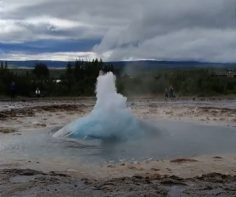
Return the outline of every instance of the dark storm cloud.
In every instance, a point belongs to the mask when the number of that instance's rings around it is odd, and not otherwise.
[[[25,42],[51,39],[56,40],[80,40],[85,39],[87,43],[91,48],[97,55],[109,60],[138,59],[184,60],[219,61],[236,61],[236,0],[119,0],[121,1],[113,0],[40,0],[34,1],[24,0],[20,1],[16,0],[9,0],[0,2],[0,25],[4,28],[0,33],[0,42],[10,43],[19,42],[23,43]],[[93,42],[93,40],[101,40],[101,42]]]

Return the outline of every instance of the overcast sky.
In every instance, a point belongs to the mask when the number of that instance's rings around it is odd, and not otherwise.
[[[80,58],[90,59],[96,57],[106,60],[128,60],[145,59],[168,60],[191,60],[215,62],[236,62],[236,0],[0,0],[0,59],[24,60],[29,59],[70,60],[74,60]]]

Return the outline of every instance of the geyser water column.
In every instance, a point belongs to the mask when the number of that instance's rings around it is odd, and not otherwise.
[[[97,79],[96,92],[96,103],[91,113],[84,117],[76,120],[67,125],[61,129],[52,136],[57,137],[69,137],[81,139],[118,139],[122,140],[130,138],[134,138],[143,135],[144,131],[141,126],[141,122],[133,116],[126,104],[127,98],[117,92],[115,84],[116,77],[114,76],[112,72],[109,72],[105,74],[100,74]]]

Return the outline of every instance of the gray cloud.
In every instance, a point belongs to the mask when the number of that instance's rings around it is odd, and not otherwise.
[[[56,39],[87,39],[102,38],[101,43],[95,46],[93,50],[97,55],[109,60],[140,59],[183,60],[218,61],[224,62],[231,61],[236,61],[236,0],[124,0],[57,0],[24,0],[20,1],[16,0],[3,0],[0,4],[0,25],[5,28],[0,34],[0,41],[5,42],[19,42],[49,38]]]
[[[174,0],[170,1],[156,0],[150,4],[146,3],[143,8],[141,14],[135,19],[128,25],[115,31],[109,30],[100,45],[94,48],[99,53],[110,50],[109,55],[103,55],[113,60],[124,59],[146,59],[177,60],[186,59],[190,60],[213,61],[236,61],[235,50],[236,38],[236,1],[231,0],[227,1],[221,0],[216,1],[210,0],[203,1],[191,0]]]

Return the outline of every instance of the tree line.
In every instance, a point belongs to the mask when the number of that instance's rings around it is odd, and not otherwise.
[[[30,97],[35,95],[35,91],[37,88],[40,89],[42,96],[90,96],[94,95],[94,90],[96,79],[98,75],[100,70],[106,72],[110,71],[114,72],[113,66],[105,63],[101,60],[95,59],[91,61],[82,61],[68,62],[65,69],[61,70],[50,70],[45,64],[41,63],[36,64],[33,70],[27,69],[24,70],[20,69],[9,69],[6,63],[0,63],[1,67],[0,68],[0,95],[4,95],[6,96],[11,94],[11,84],[14,82],[17,95]]]
[[[177,96],[190,96],[205,97],[209,96],[232,95],[236,95],[236,76],[230,77],[226,75],[217,75],[218,69],[207,69],[209,68],[201,69],[197,69],[177,69],[175,70],[171,69],[165,70],[161,70],[154,72],[138,73],[133,76],[124,76],[121,81],[122,90],[125,94],[136,95],[155,95],[160,94],[164,95],[167,88],[173,87],[174,91]],[[226,73],[228,71],[223,69],[221,71]]]
[[[177,96],[200,96],[231,95],[236,95],[236,77],[219,76],[215,74],[217,70],[213,69],[178,69],[176,70],[166,69],[151,71],[149,70],[137,72],[134,74],[127,74],[120,68],[114,68],[113,65],[105,63],[101,60],[96,59],[91,61],[82,61],[68,62],[65,69],[49,69],[46,64],[40,63],[36,64],[33,70],[28,69],[24,70],[20,69],[9,69],[7,63],[8,62],[0,62],[0,95],[5,96],[9,96],[11,93],[11,85],[13,81],[15,85],[16,95],[27,97],[31,97],[35,96],[35,90],[39,89],[42,96],[48,97],[53,96],[95,96],[95,91],[96,78],[101,70],[105,72],[111,71],[115,73],[117,77],[117,85],[118,91],[126,95],[164,95],[166,88],[173,87],[174,91]]]

